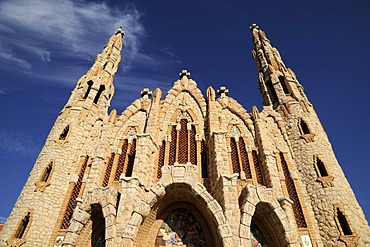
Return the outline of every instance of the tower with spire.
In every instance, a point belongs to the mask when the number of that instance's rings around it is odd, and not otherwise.
[[[277,49],[273,47],[262,30],[254,23],[250,28],[253,40],[252,54],[258,70],[259,88],[264,106],[261,112],[255,105],[249,112],[233,98],[226,86],[216,90],[209,86],[205,98],[188,70],[183,70],[163,100],[161,89],[143,89],[136,100],[120,114],[115,110],[107,112],[114,93],[113,78],[118,69],[124,32],[120,29],[112,36],[87,73],[80,78],[67,103],[59,114],[24,187],[0,235],[0,246],[151,246],[305,246],[370,246],[370,230],[362,210],[336,159],[329,141],[312,105],[293,71],[286,67]]]

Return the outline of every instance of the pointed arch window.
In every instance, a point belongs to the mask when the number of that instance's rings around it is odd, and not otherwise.
[[[59,137],[60,142],[61,141],[65,141],[67,138],[70,130],[70,126],[68,124],[63,130]]]
[[[229,139],[230,154],[231,162],[233,173],[239,173],[239,178],[243,178],[247,179],[247,181],[254,183],[259,183],[257,184],[265,185],[262,168],[259,161],[258,154],[256,150],[252,150],[248,151],[246,146],[244,137],[242,137],[239,129],[236,125],[231,128],[231,136]],[[241,177],[241,171],[243,171],[244,176]]]
[[[25,235],[28,230],[31,218],[31,212],[27,212],[25,216],[23,218],[19,223],[18,227],[15,233],[14,234],[14,238],[23,239]]]
[[[314,137],[315,135],[311,130],[309,126],[306,121],[304,121],[301,117],[298,121],[299,129],[301,133],[302,138],[306,140],[308,142],[312,142],[314,141]]]
[[[326,166],[322,160],[317,157],[314,157],[314,167],[316,171],[317,175],[317,181],[322,182],[320,183],[324,186],[322,187],[332,187],[334,186],[333,179],[334,181],[334,177],[330,175],[329,176],[328,170]]]
[[[53,169],[54,163],[51,161],[44,169],[39,179],[35,184],[36,186],[35,191],[39,191],[43,192],[46,188],[46,187],[50,185],[50,179],[53,172]]]
[[[340,233],[339,239],[344,242],[345,242],[347,246],[358,246],[359,237],[353,230],[353,228],[347,217],[347,216],[340,205],[334,205],[334,209],[335,221],[337,225],[338,229]]]
[[[89,166],[88,168],[89,157],[87,156],[81,159],[81,164],[77,180],[76,182],[72,184],[72,191],[70,195],[66,209],[65,209],[63,218],[60,227],[60,229],[68,229],[75,205],[77,197],[81,196],[81,195],[83,191],[83,180],[85,173],[88,173]]]
[[[137,131],[135,127],[130,127],[127,138],[123,140],[123,143],[121,149],[121,153],[119,156],[117,166],[114,175],[113,180],[118,182],[121,175],[122,174],[123,174],[127,177],[131,177],[133,172],[136,153],[136,148],[137,136],[136,138]]]
[[[280,165],[282,169],[285,180],[285,183],[286,189],[288,193],[289,198],[293,201],[293,213],[295,217],[296,223],[299,228],[307,228],[307,225],[300,201],[295,183],[292,177],[287,163],[284,155],[281,151],[279,154]]]
[[[199,137],[194,119],[188,111],[182,111],[176,118],[173,124],[169,125],[168,134],[169,134],[167,139],[162,141],[162,144],[158,151],[158,163],[156,176],[158,179],[162,176],[161,169],[165,164],[174,165],[175,163],[184,164],[190,163],[199,166],[199,173],[202,178],[208,178],[207,163],[207,156],[205,141]]]
[[[93,81],[91,80],[87,82],[88,86],[88,87],[84,95],[83,99],[87,99],[92,87],[93,83]]]
[[[99,88],[98,92],[97,92],[95,97],[93,101],[96,105],[97,104],[100,97],[102,93],[105,89],[105,86],[104,85],[100,85]]]

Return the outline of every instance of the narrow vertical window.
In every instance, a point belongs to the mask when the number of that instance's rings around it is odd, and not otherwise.
[[[319,158],[316,158],[316,163],[318,171],[319,174],[317,174],[321,177],[322,177],[328,176],[328,173],[324,164]]]
[[[169,149],[169,165],[173,165],[175,163],[176,151],[176,147],[177,133],[176,126],[172,126],[171,133],[171,141]]]
[[[180,164],[184,164],[187,163],[188,155],[188,139],[187,122],[188,122],[186,118],[184,118],[180,120],[180,124],[181,128],[179,132],[179,136],[178,153],[178,161]]]
[[[285,177],[285,182],[289,197],[293,202],[293,211],[296,221],[297,226],[301,228],[307,228],[307,226],[303,212],[301,205],[295,185],[293,178],[292,178],[289,170],[288,165],[282,152],[279,153],[279,154],[282,170],[283,168],[284,179]]]
[[[351,230],[348,222],[346,217],[341,210],[340,210],[338,206],[336,209],[337,212],[336,213],[339,224],[342,231],[343,235],[351,235],[353,234]]]
[[[301,119],[300,121],[300,125],[302,133],[303,134],[310,134],[310,132],[309,128],[307,124],[304,120]]]
[[[162,144],[159,148],[158,164],[157,173],[157,177],[159,180],[162,176],[162,172],[161,169],[164,165],[165,153],[165,143],[166,143],[163,139]]]
[[[135,158],[136,150],[136,139],[132,139],[132,142],[130,147],[130,151],[128,153],[127,157],[128,161],[127,162],[127,166],[125,174],[126,177],[131,177],[132,175]]]
[[[124,166],[127,152],[128,146],[128,141],[129,140],[125,139],[121,149],[121,154],[119,156],[118,162],[114,178],[114,181],[119,181],[119,178],[123,171]]]
[[[18,228],[14,236],[16,237],[14,238],[17,238],[22,239],[20,238],[24,237],[25,233],[30,221],[30,214],[32,213],[28,212],[27,213],[23,219],[22,219]]]
[[[284,76],[279,76],[279,78],[278,78],[285,94],[290,94],[289,90],[288,89],[285,81]]]
[[[42,182],[48,182],[49,179],[53,168],[53,162],[50,162],[48,166],[46,167],[42,176],[40,180]]]
[[[105,86],[104,85],[100,85],[99,89],[93,101],[96,105],[97,104],[100,97],[102,93],[105,89]]]
[[[76,183],[74,185],[70,198],[68,202],[60,228],[63,229],[68,229],[73,212],[75,203],[78,196],[79,196],[82,185],[82,182],[85,172],[89,158],[90,157],[86,156],[81,167],[80,171],[78,175],[78,179]]]
[[[191,127],[189,141],[190,149],[189,147],[190,153],[190,160],[188,160],[192,163],[190,164],[197,165],[197,149],[196,147],[197,145],[195,137],[196,132],[195,127],[193,124]]]
[[[263,174],[261,165],[259,159],[258,154],[256,150],[253,150],[252,153],[253,162],[256,174],[257,182],[257,183],[263,185],[267,185],[264,182]]]
[[[248,155],[246,149],[245,142],[244,144],[244,139],[241,137],[239,137],[239,147],[242,164],[242,168],[244,173],[245,173],[246,179],[252,179],[252,176],[249,162]]]
[[[277,101],[278,98],[274,88],[271,81],[270,80],[266,82],[266,86],[268,91],[271,98],[272,103],[275,103],[273,102]]]
[[[233,173],[238,173],[239,175],[238,179],[239,177],[240,179],[240,165],[238,155],[237,149],[237,145],[234,137],[232,137],[230,138],[231,156],[231,160]]]
[[[105,172],[102,184],[103,188],[104,187],[108,186],[111,173],[112,169],[115,156],[115,153],[111,153],[111,155],[108,161]]]
[[[93,83],[94,82],[90,80],[87,84],[88,84],[88,87],[83,98],[83,99],[87,99],[92,87]]]
[[[63,130],[59,137],[59,140],[66,140],[68,134],[70,129],[69,125],[67,125]]]
[[[202,140],[201,143],[201,164],[202,178],[208,178],[208,174],[207,157],[207,152],[206,147],[205,140]]]

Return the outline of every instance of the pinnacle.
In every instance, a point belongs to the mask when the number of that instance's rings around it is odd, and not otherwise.
[[[253,29],[256,29],[254,28],[259,29],[259,26],[257,24],[253,23],[250,27],[250,30],[253,31]]]
[[[189,74],[191,73],[186,70],[183,70],[179,73],[180,79],[184,77],[185,75],[189,80],[191,75],[192,74]]]
[[[123,27],[119,27],[116,32],[115,34],[118,35],[116,34],[121,34],[123,37],[125,34],[125,33],[122,28]]]

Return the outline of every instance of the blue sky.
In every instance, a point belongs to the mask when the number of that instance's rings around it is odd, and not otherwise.
[[[370,134],[369,128],[370,116],[367,110],[370,105],[368,72],[370,63],[370,34],[368,27],[370,23],[370,1],[308,1],[302,4],[295,1],[267,1],[263,3],[244,1],[109,1],[1,0],[0,5],[0,110],[0,223],[8,216],[18,196],[58,114],[66,102],[77,81],[88,69],[109,38],[120,25],[126,32],[120,68],[115,78],[116,91],[111,107],[121,113],[140,93],[145,86],[153,90],[160,86],[165,93],[170,88],[182,69],[188,69],[204,94],[207,87],[211,85],[216,89],[225,85],[229,90],[229,95],[237,100],[250,112],[254,104],[261,110],[261,97],[257,89],[258,81],[256,69],[251,56],[252,45],[249,27],[252,23],[257,23],[280,53],[286,65],[293,69],[310,100],[314,105],[332,144],[337,157],[368,219],[370,219],[370,194],[368,190],[368,178],[370,174],[370,163],[368,159]]]

